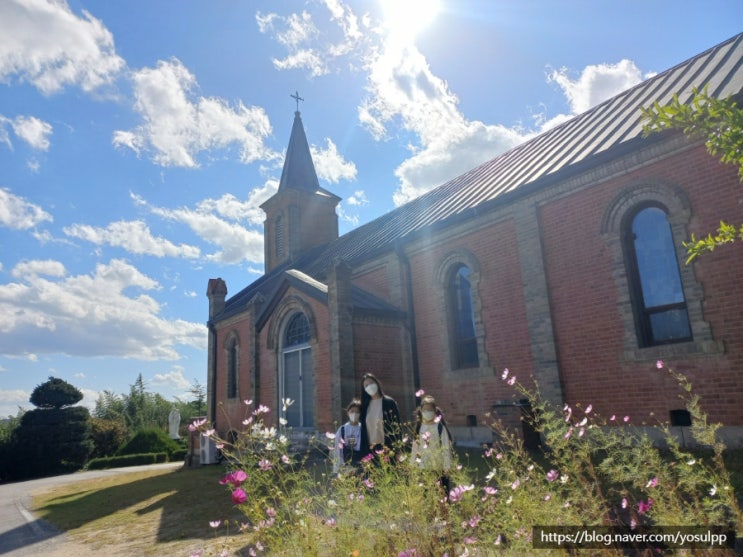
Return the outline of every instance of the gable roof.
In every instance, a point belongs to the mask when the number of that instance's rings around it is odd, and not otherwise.
[[[466,218],[494,203],[505,202],[519,190],[543,187],[634,148],[639,141],[653,141],[659,138],[643,139],[641,109],[657,101],[662,104],[668,103],[676,92],[681,102],[689,102],[693,89],[707,86],[710,96],[722,98],[743,93],[743,33],[635,86],[558,126],[541,134],[394,210],[345,234],[329,244],[309,251],[293,262],[283,265],[260,278],[228,300],[221,317],[236,313],[257,293],[265,291],[289,266],[318,279],[332,263],[339,259],[353,265],[372,258],[380,252],[394,248],[396,242],[433,227],[444,226],[459,218]]]

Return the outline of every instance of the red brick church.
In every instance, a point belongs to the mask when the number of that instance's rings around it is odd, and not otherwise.
[[[247,398],[272,408],[268,419],[278,424],[283,397],[295,400],[284,416],[296,437],[334,430],[348,401],[359,392],[359,377],[372,371],[399,404],[403,417],[411,416],[420,387],[436,397],[459,441],[488,441],[487,412],[517,419],[518,403],[500,375],[506,366],[525,383],[535,378],[543,395],[558,404],[590,404],[603,415],[630,415],[634,424],[668,422],[677,427],[688,425],[676,383],[654,365],[659,358],[688,376],[712,420],[722,422],[725,436],[740,443],[743,434],[743,245],[727,246],[686,265],[683,240],[715,230],[721,220],[743,223],[743,187],[734,168],[709,155],[703,145],[672,131],[643,138],[640,108],[669,101],[674,93],[687,100],[693,87],[708,86],[709,94],[722,98],[743,93],[743,35],[739,35],[622,93],[343,236],[338,236],[337,196],[319,185],[299,111],[295,115],[278,192],[265,203],[265,274],[248,286],[237,285],[231,298],[223,279],[209,279],[208,417],[223,436],[240,429]]]

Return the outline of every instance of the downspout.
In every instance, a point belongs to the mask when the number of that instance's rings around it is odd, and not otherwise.
[[[408,311],[409,318],[408,327],[410,338],[411,359],[414,387],[414,393],[420,389],[420,378],[416,328],[415,321],[415,314],[413,296],[412,274],[409,260],[403,249],[401,242],[396,242],[395,251],[401,263],[404,267],[405,275],[405,283],[406,295],[408,303]]]
[[[209,405],[207,419],[211,426],[212,427],[216,428],[216,409],[217,375],[216,371],[217,357],[217,342],[216,331],[213,323],[210,319],[207,324],[211,349],[212,353],[208,359],[210,361],[209,372],[211,381],[207,391],[211,393],[209,400]]]

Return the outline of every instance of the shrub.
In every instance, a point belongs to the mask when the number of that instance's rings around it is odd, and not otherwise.
[[[134,454],[119,456],[107,457],[91,459],[87,465],[87,469],[94,470],[122,467],[153,464],[168,462],[168,454],[164,452],[159,453],[154,453]]]
[[[114,455],[117,451],[127,440],[127,431],[125,427],[121,422],[110,420],[95,418],[91,418],[91,436],[94,446],[91,458],[99,458]]]
[[[183,448],[177,442],[169,438],[165,431],[154,429],[146,429],[138,432],[116,452],[117,456],[146,453],[158,453],[162,452],[170,454]]]

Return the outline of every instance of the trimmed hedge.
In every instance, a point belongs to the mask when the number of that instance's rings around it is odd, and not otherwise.
[[[158,453],[143,453],[109,457],[91,459],[87,465],[87,469],[91,470],[95,470],[111,468],[162,463],[169,462],[168,453],[162,452]]]
[[[155,429],[150,429],[137,432],[133,437],[118,450],[116,454],[120,456],[149,453],[158,453],[163,452],[170,454],[182,449],[182,445],[169,438],[165,432]]]

